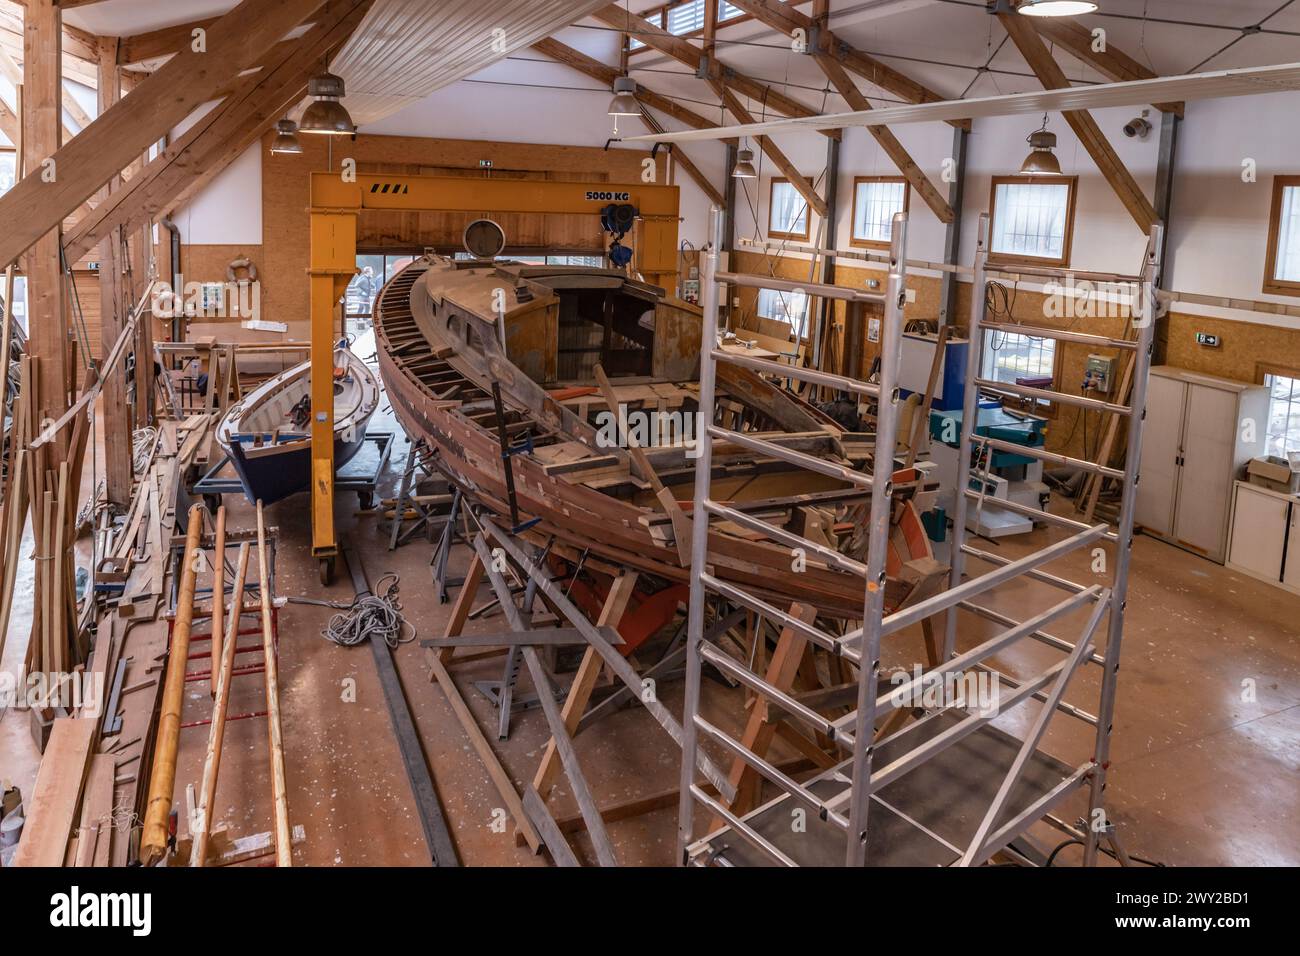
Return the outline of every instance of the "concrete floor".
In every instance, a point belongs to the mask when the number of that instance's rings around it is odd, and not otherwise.
[[[1174,865],[1300,865],[1300,598],[1143,536],[1136,544],[1110,776],[1109,805],[1130,853]],[[369,649],[334,647],[319,636],[331,610],[291,603],[280,614],[280,675],[291,821],[307,832],[293,854],[297,865],[427,865],[429,861]],[[406,644],[395,656],[461,859],[467,865],[542,865],[545,861],[516,846],[512,827],[492,826],[500,800],[438,686],[429,682],[421,648]],[[588,780],[603,806],[675,788],[680,757],[668,738],[640,708],[620,712],[575,740]],[[357,545],[372,583],[388,570],[400,574],[403,611],[422,636],[438,635],[450,608],[437,602],[427,565],[433,547],[420,538],[392,553],[376,516],[355,514],[355,498],[339,499],[339,530]],[[255,718],[228,724],[215,823],[238,837],[270,830],[270,790],[265,721]],[[280,530],[279,594],[348,600],[352,591],[345,572],[326,590],[309,555],[309,511],[301,495],[268,509],[268,520]],[[623,864],[671,865],[674,854],[676,809],[665,809],[609,826]],[[510,739],[494,746],[517,784],[532,778],[547,737],[540,711],[517,716]],[[26,734],[27,715],[11,711],[0,718],[0,776],[30,788],[38,759]],[[1023,580],[997,591],[990,604],[1020,619],[1061,599],[1059,591]],[[1044,746],[1064,760],[1082,761],[1092,753],[1092,727],[1058,716]],[[484,727],[494,726],[495,714],[471,682],[496,677],[501,663],[493,660],[455,666],[456,681]],[[183,731],[176,800],[184,802],[184,784],[200,779],[206,729]],[[737,697],[706,681],[706,710],[721,726],[735,728],[743,717]],[[231,714],[262,710],[262,677],[256,674],[235,680]],[[1037,645],[999,659],[1006,671],[1026,676],[1058,656]],[[923,657],[917,633],[889,639],[883,664],[909,667]],[[1042,530],[989,547],[1013,557],[1058,538],[1061,532]],[[1089,668],[1073,684],[1066,699],[1095,711],[1097,668]],[[1085,551],[1059,561],[1049,569],[1082,582],[1091,579],[1093,556]],[[204,719],[211,708],[206,683],[189,684],[184,720]],[[3,667],[20,665],[26,628],[16,613]],[[382,491],[391,495],[409,446],[403,436],[396,445]],[[960,645],[971,646],[992,632],[981,619],[963,618]],[[577,811],[562,776],[550,803],[557,818]],[[252,509],[230,497],[230,528],[253,527]],[[466,633],[498,631],[503,621],[497,616],[472,622]],[[680,685],[660,688],[665,704],[680,713]],[[1052,631],[1068,639],[1081,618],[1058,621]],[[1079,799],[1061,811],[1071,821],[1085,810]],[[1012,727],[1034,714],[1031,710],[1000,718]],[[1243,681],[1254,681],[1255,700],[1243,700]],[[575,849],[590,860],[590,848],[580,836]],[[1059,861],[1066,866],[1078,861],[1071,849]],[[392,424],[381,414],[371,428]]]

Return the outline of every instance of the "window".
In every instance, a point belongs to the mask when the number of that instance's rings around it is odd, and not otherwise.
[[[981,375],[984,379],[1015,385],[1019,379],[1038,388],[1041,384],[1033,380],[1049,380],[1054,384],[1058,377],[1056,340],[1039,338],[1013,333],[991,331],[986,333]],[[1050,402],[1034,402],[1030,410],[1045,413],[1051,408]]]
[[[859,177],[854,179],[854,200],[852,245],[873,248],[888,248],[892,234],[892,221],[895,214],[908,211],[910,192],[905,179],[894,177]]]
[[[801,338],[805,337],[808,307],[808,295],[803,291],[791,292],[763,289],[759,293],[757,303],[757,314],[763,317],[786,322],[790,325],[795,335]],[[1300,402],[1300,394],[1296,399]]]
[[[1285,458],[1288,452],[1300,452],[1300,372],[1285,374],[1269,372],[1263,375],[1264,384],[1269,387],[1271,400],[1267,432],[1267,454]]]
[[[649,13],[642,15],[646,20],[658,27],[663,28],[663,12],[659,11],[654,13]],[[645,43],[633,36],[629,36],[629,50],[632,51],[645,47]]]
[[[718,22],[723,23],[745,15],[744,11],[734,4],[723,1],[719,4]]]
[[[1300,295],[1300,176],[1275,176],[1264,288],[1265,293]]]
[[[16,171],[16,151],[0,151],[0,196],[6,193],[15,185]]]
[[[386,255],[368,254],[356,256],[357,273],[350,282],[346,292],[346,314],[350,317],[370,318],[374,301],[383,285],[401,270],[413,261],[414,257],[408,254]]]
[[[1053,177],[1049,180],[1037,177],[994,177],[991,201],[992,227],[990,258],[1000,261],[1068,266],[1070,257],[1077,177]]]
[[[673,35],[680,36],[694,32],[703,28],[705,20],[705,0],[688,0],[688,2],[669,8],[667,12],[667,31]]]
[[[771,182],[768,235],[774,236],[807,240],[809,236],[808,213],[807,202],[788,179],[774,178]]]

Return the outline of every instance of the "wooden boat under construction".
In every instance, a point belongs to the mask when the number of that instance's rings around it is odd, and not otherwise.
[[[513,511],[540,542],[554,537],[553,553],[573,560],[586,553],[589,567],[632,567],[669,585],[689,582],[688,544],[695,472],[692,454],[701,332],[700,311],[616,270],[425,257],[393,277],[380,292],[374,311],[380,372],[396,415],[413,440],[424,440],[438,469],[470,499],[510,524]],[[849,621],[861,618],[864,579],[848,570],[865,552],[870,489],[840,477],[820,475],[732,443],[713,446],[714,497],[766,524],[829,543],[846,558],[841,567],[806,557],[764,534],[731,522],[715,521],[710,530],[714,573],[785,609],[796,600],[813,605],[822,616]],[[861,466],[872,452],[872,435],[848,429],[783,385],[726,362],[719,366],[718,403],[726,427],[844,467]],[[895,608],[916,594],[921,575],[904,572],[928,563],[932,584],[934,561],[915,501],[922,489],[915,471],[894,471],[895,507],[886,602]],[[644,453],[628,453],[598,380],[606,374],[622,418]],[[665,425],[687,424],[686,434],[664,441]],[[502,437],[515,451],[505,461]],[[654,478],[668,490],[656,496]]]

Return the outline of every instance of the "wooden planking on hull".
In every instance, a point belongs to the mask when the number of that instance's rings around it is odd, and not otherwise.
[[[484,386],[498,379],[508,411],[508,432],[532,434],[535,451],[511,457],[520,513],[541,519],[532,533],[544,537],[552,535],[578,553],[589,549],[612,564],[635,568],[669,582],[687,582],[691,576],[674,547],[670,529],[654,525],[660,511],[633,502],[649,485],[634,476],[624,449],[597,447],[594,428],[513,366],[497,351],[485,354],[439,332],[440,326],[471,341],[470,318],[436,312],[435,302],[447,309],[460,310],[447,293],[440,299],[425,287],[430,266],[417,262],[384,286],[374,309],[380,370],[397,417],[411,436],[425,439],[437,452],[432,461],[467,496],[500,517],[510,514],[495,415]],[[864,584],[860,578],[811,562],[796,574],[791,549],[742,533],[710,529],[710,551],[713,574],[755,590],[766,599],[784,606],[793,596],[814,604],[824,616],[855,621],[862,613]],[[819,410],[743,369],[727,378],[740,404],[753,410],[755,417],[807,436],[783,435],[783,441],[814,443],[817,451],[835,458],[841,429]],[[714,467],[735,472],[742,487],[764,473],[789,473],[802,479],[806,473],[738,449],[724,449]],[[927,541],[895,530],[893,572],[909,559],[931,556]],[[680,499],[693,473],[687,458],[667,480]],[[892,577],[887,584],[886,601],[892,607],[904,602],[912,586]],[[564,444],[566,459],[559,468],[536,448]],[[917,528],[920,522],[910,502],[904,500],[899,513]],[[456,287],[463,290],[473,275],[457,269]],[[483,268],[483,279],[490,284],[503,282],[499,274]],[[789,498],[814,500],[827,490],[821,488]],[[870,495],[843,489],[860,506]],[[897,496],[905,500],[914,488],[904,483]],[[675,454],[671,449],[655,449],[665,458]],[[434,275],[448,274],[445,264]]]

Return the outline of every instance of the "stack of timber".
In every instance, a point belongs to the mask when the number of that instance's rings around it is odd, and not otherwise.
[[[79,709],[53,719],[35,786],[26,801],[27,820],[14,865],[124,866],[139,860],[139,828],[145,808],[162,690],[160,664],[168,650],[168,622],[163,611],[169,584],[168,558],[184,474],[210,431],[211,419],[200,414],[184,422],[161,421],[135,486],[128,511],[114,526],[103,512],[96,533],[95,588],[87,597],[81,614],[66,621],[83,635],[94,635],[93,643],[81,641],[82,658],[65,662],[83,669],[94,692],[86,696]],[[6,600],[0,610],[0,623],[7,623],[17,550],[22,534],[34,423],[20,414],[15,444],[18,463],[12,497],[7,497],[3,578]],[[66,583],[71,584],[71,528],[52,519],[36,538],[39,550],[42,532],[65,535]],[[81,451],[61,467],[70,489],[84,454],[85,437],[75,437],[73,446]],[[76,493],[69,490],[65,507],[50,510],[61,521],[74,521]],[[35,638],[28,659],[44,668],[50,661],[45,647],[35,648]],[[24,384],[32,382],[37,360],[24,358]],[[36,589],[37,611],[51,588]]]

